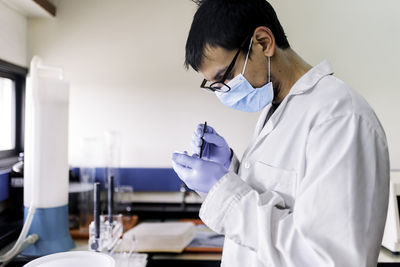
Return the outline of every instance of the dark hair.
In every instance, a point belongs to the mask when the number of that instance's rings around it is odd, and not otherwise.
[[[266,26],[271,30],[275,38],[277,46],[283,49],[289,48],[290,46],[283,29],[272,6],[266,0],[197,0],[198,9],[195,13],[186,44],[185,67],[191,66],[197,72],[201,66],[206,44],[212,47],[219,46],[228,50],[232,50],[239,49],[244,40],[252,35],[254,30],[260,26]],[[247,52],[248,47],[244,45],[243,50]]]

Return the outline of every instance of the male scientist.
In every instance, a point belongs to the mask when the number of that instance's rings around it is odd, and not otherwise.
[[[189,188],[207,194],[200,210],[200,217],[212,230],[225,235],[222,265],[228,267],[277,266],[315,267],[328,266],[349,267],[376,266],[387,212],[389,173],[388,147],[384,131],[375,113],[364,99],[346,84],[335,76],[328,62],[324,61],[313,67],[292,50],[272,6],[264,0],[198,0],[199,7],[194,17],[186,44],[186,64],[205,76],[201,87],[215,93],[221,102],[228,107],[245,112],[261,112],[254,134],[240,162],[224,139],[211,127],[200,124],[195,131],[192,138],[193,155],[185,153],[174,153],[172,157],[174,170]]]

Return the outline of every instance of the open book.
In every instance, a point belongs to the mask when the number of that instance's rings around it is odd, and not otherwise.
[[[124,234],[124,239],[134,239],[134,251],[139,252],[173,252],[180,253],[194,238],[196,231],[195,225],[190,222],[144,222],[133,228]]]

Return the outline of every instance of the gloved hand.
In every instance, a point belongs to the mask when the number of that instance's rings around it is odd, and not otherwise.
[[[216,162],[222,164],[225,168],[229,169],[231,161],[231,151],[229,146],[223,137],[217,134],[217,133],[212,127],[208,126],[207,127],[205,132],[203,136],[203,130],[204,124],[199,124],[194,132],[192,136],[191,146],[192,152],[196,154],[200,154],[200,149],[204,139],[205,144],[204,145],[202,157],[204,159]]]
[[[177,153],[173,153],[172,158],[173,168],[180,178],[187,186],[193,190],[205,193],[207,194],[214,184],[225,175],[228,171],[223,165],[216,162],[200,159],[198,155],[195,154],[191,156],[187,154]]]

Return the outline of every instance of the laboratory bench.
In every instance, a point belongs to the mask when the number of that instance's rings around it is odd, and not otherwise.
[[[217,253],[183,253],[179,254],[173,253],[148,253],[148,262],[146,267],[179,267],[184,266],[186,267],[190,264],[191,267],[215,267],[220,266],[221,255]],[[7,264],[7,267],[21,267],[30,261],[36,259],[36,257],[17,256],[14,260]],[[71,250],[73,251],[78,251],[87,250],[87,241],[77,240],[76,243],[76,247]]]
[[[184,253],[180,254],[162,253],[150,253],[148,257],[148,262],[146,267],[181,267],[190,265],[190,267],[215,267],[220,266],[221,255],[216,253]],[[400,266],[400,255],[394,255],[390,252],[384,248],[382,248],[380,253],[377,267],[393,267]],[[32,257],[19,256],[6,266],[13,267],[21,267],[29,261],[35,259]],[[86,245],[78,245],[74,250],[82,250]]]
[[[202,200],[198,195],[192,192],[185,197],[185,202],[182,203],[182,192],[137,192],[133,193],[124,193],[116,196],[115,211],[127,215],[138,215],[140,221],[157,220],[173,220],[185,218],[188,219],[198,219],[198,214]],[[220,266],[221,257],[221,253],[202,253],[185,252],[181,253],[148,253],[148,260],[147,267],[167,267],[171,266],[176,267],[184,266],[199,267],[215,267]],[[394,255],[383,247],[380,252],[378,263],[378,267],[385,267],[400,266],[400,255]],[[18,256],[6,266],[13,267],[17,267],[22,266],[35,258],[31,257]],[[87,240],[75,240],[76,246],[73,250],[87,250]],[[0,255],[9,249],[10,245],[0,251]]]

